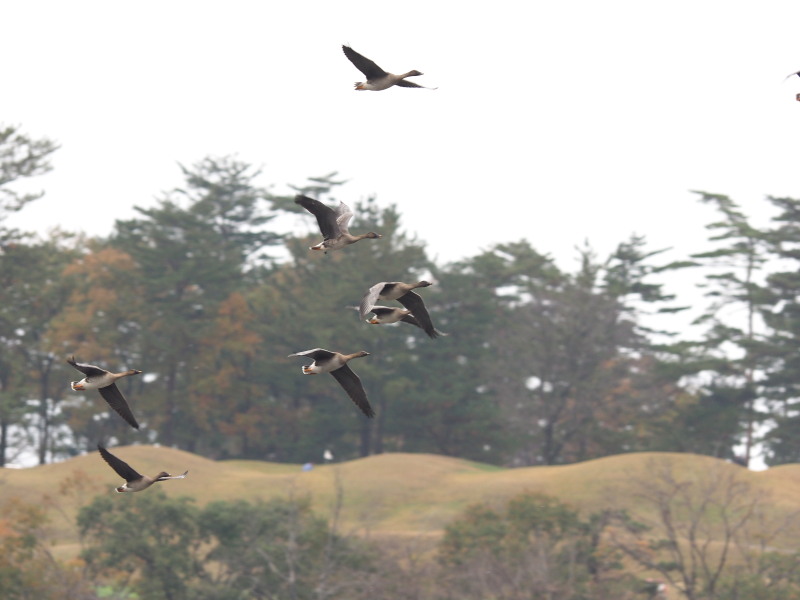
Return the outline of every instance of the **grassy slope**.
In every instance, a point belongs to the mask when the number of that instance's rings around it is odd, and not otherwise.
[[[153,474],[163,469],[175,474],[190,469],[187,479],[158,484],[170,496],[191,496],[200,506],[210,501],[241,498],[253,501],[278,496],[310,494],[316,511],[329,515],[335,499],[338,480],[344,497],[342,516],[345,530],[367,531],[378,535],[427,536],[440,534],[443,526],[469,504],[482,501],[498,505],[522,491],[539,491],[559,498],[582,510],[594,511],[604,507],[636,508],[635,484],[646,480],[656,461],[671,461],[676,474],[700,476],[716,467],[737,471],[754,487],[772,494],[775,513],[786,513],[800,510],[800,465],[787,465],[756,474],[708,457],[683,454],[626,454],[566,466],[499,469],[454,458],[423,454],[385,454],[334,465],[318,466],[306,473],[299,466],[251,461],[213,461],[178,450],[149,446],[114,447],[113,452],[141,472]],[[21,470],[0,470],[0,501],[14,497],[36,503],[47,502],[53,506],[53,542],[68,554],[76,547],[77,535],[72,522],[77,509],[97,494],[111,494],[120,480],[95,453],[56,464]],[[137,493],[117,496],[119,502],[136,501]],[[61,490],[66,481],[79,482],[66,494]]]

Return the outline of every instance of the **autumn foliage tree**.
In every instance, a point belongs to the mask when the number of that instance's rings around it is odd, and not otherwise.
[[[163,442],[193,449],[197,444],[196,426],[191,396],[203,341],[209,334],[220,306],[230,295],[258,277],[263,267],[264,249],[277,243],[280,236],[265,228],[271,218],[266,212],[268,193],[252,183],[259,173],[246,164],[231,158],[216,159],[208,158],[189,169],[183,168],[187,187],[176,189],[162,198],[154,208],[138,209],[141,218],[117,222],[111,245],[129,255],[136,264],[136,277],[132,280],[142,292],[138,300],[145,303],[147,310],[139,314],[140,368],[157,377],[148,390],[144,414]]]
[[[54,356],[62,366],[67,357],[75,356],[78,361],[96,364],[113,371],[124,370],[138,364],[142,351],[140,339],[142,316],[147,310],[142,298],[138,268],[131,256],[106,244],[94,241],[63,268],[61,279],[69,284],[70,294],[62,311],[51,320],[50,329]],[[73,435],[73,446],[88,450],[93,449],[97,441],[112,435],[124,444],[136,440],[135,432],[111,410],[99,394],[90,391],[80,393],[70,392],[70,400],[62,409]],[[116,384],[128,398],[134,412],[138,412],[140,395],[145,383],[141,378],[127,378]],[[82,376],[70,366],[65,366],[70,381],[78,379]]]
[[[48,546],[45,534],[48,518],[45,510],[40,506],[12,498],[6,498],[0,506],[0,569],[0,596],[6,600],[96,600],[91,584],[84,576],[79,562],[63,563],[56,560]]]

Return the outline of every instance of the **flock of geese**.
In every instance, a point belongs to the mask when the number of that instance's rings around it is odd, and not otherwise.
[[[444,334],[435,328],[423,300],[414,290],[432,285],[428,280],[414,283],[394,282],[379,282],[368,289],[357,308],[361,318],[371,324],[408,323],[421,329],[432,339]],[[348,364],[353,359],[370,355],[364,351],[347,354],[319,348],[292,353],[288,356],[312,359],[312,364],[302,366],[302,373],[308,375],[330,372],[361,412],[370,419],[375,415],[360,379]],[[349,232],[348,226],[353,214],[352,210],[342,202],[334,209],[317,200],[298,194],[294,201],[315,217],[324,240],[309,249],[325,253],[344,248],[363,239],[380,239],[382,235],[372,232],[354,235]],[[71,388],[76,391],[97,389],[103,399],[134,429],[139,429],[139,424],[116,383],[121,378],[143,373],[136,369],[115,373],[94,365],[77,362],[73,356],[66,361],[85,376],[82,380],[71,382]],[[399,75],[386,72],[374,62],[344,44],[343,53],[365,77],[367,81],[355,83],[355,90],[380,91],[395,86],[413,88],[425,88],[406,79],[423,74],[415,69]],[[115,488],[118,493],[141,491],[160,481],[185,478],[189,470],[175,477],[163,471],[153,477],[143,475],[98,443],[99,454],[116,473],[125,480],[124,484]],[[377,305],[378,300],[399,302],[403,307]],[[371,312],[374,316],[366,319]]]
[[[385,324],[404,322],[420,328],[432,339],[444,334],[436,329],[422,299],[413,289],[433,285],[425,280],[414,283],[392,282],[379,282],[369,288],[357,308],[361,318],[372,324]],[[319,348],[291,353],[289,357],[311,358],[313,363],[302,366],[302,373],[308,375],[331,373],[362,413],[371,419],[375,415],[360,379],[348,364],[351,360],[370,355],[365,351],[346,354]],[[357,235],[350,234],[348,226],[354,212],[342,201],[335,209],[305,195],[296,195],[295,202],[315,217],[324,240],[309,249],[324,252],[339,250],[364,239],[380,239],[381,235],[372,231]],[[123,395],[116,384],[117,379],[143,373],[135,369],[114,373],[93,365],[76,362],[74,356],[66,361],[85,376],[82,380],[71,383],[72,389],[78,391],[97,389],[104,401],[132,427],[138,430],[139,425]],[[365,82],[355,82],[355,89],[361,91],[383,91],[393,86],[430,89],[406,79],[422,75],[420,71],[412,70],[402,74],[392,74],[345,44],[341,48],[345,55],[366,78]],[[115,488],[117,492],[135,492],[143,490],[160,481],[185,478],[189,471],[175,477],[163,471],[153,477],[143,475],[98,443],[98,450],[101,456],[116,473],[125,480],[124,484]],[[376,304],[378,300],[398,301],[404,308]],[[798,71],[790,74],[786,77],[800,76]],[[364,319],[370,312],[374,315],[371,319]]]

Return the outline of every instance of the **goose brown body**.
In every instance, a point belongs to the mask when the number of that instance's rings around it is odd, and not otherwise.
[[[98,443],[98,450],[101,456],[105,461],[118,475],[124,479],[126,483],[114,489],[119,493],[141,491],[158,482],[173,479],[181,479],[186,477],[188,470],[181,475],[176,476],[172,476],[163,471],[154,477],[145,476],[140,474],[128,464],[111,453],[105,448]]]
[[[342,49],[345,55],[353,64],[358,70],[362,72],[367,79],[363,82],[355,82],[355,90],[381,91],[394,86],[416,88],[423,88],[425,87],[406,80],[406,77],[419,76],[424,74],[417,70],[412,70],[402,74],[395,74],[387,72],[380,67],[373,61],[365,57],[348,46],[343,44]]]

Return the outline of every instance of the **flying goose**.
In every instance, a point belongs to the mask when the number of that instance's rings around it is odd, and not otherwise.
[[[357,235],[349,234],[348,224],[353,215],[352,210],[342,202],[334,210],[317,200],[298,194],[295,199],[296,203],[315,216],[324,239],[322,242],[310,248],[312,250],[322,250],[326,253],[330,250],[337,250],[363,239],[369,238],[374,239],[383,237],[381,235],[373,232]]]
[[[425,87],[404,79],[411,76],[419,76],[424,74],[416,70],[409,71],[400,75],[389,73],[380,68],[376,63],[357,52],[347,45],[343,45],[342,49],[345,55],[354,65],[358,70],[362,72],[367,79],[365,82],[355,82],[355,90],[364,90],[379,91],[384,90],[394,85],[411,88],[423,88]]]
[[[371,324],[388,324],[400,321],[411,324],[424,330],[423,326],[419,322],[410,310],[403,308],[374,305],[368,312],[372,312],[375,316],[365,321]],[[432,334],[428,334],[432,339],[441,335],[448,335],[434,328]]]
[[[351,399],[366,416],[372,418],[375,414],[369,403],[362,384],[359,378],[347,364],[351,359],[368,356],[368,352],[362,351],[351,354],[343,354],[320,348],[297,352],[289,355],[289,357],[301,356],[313,359],[312,365],[303,365],[302,372],[307,375],[322,373],[330,373],[344,389]]]
[[[378,300],[396,300],[409,310],[420,326],[430,338],[434,338],[441,334],[434,327],[428,312],[421,297],[412,290],[433,285],[430,282],[423,280],[415,283],[391,282],[381,282],[372,286],[363,297],[359,309],[362,320],[372,310]]]
[[[173,479],[181,479],[186,477],[188,470],[181,475],[177,476],[172,476],[165,472],[161,472],[153,478],[146,476],[140,474],[128,464],[112,454],[104,447],[98,444],[98,451],[107,464],[121,477],[127,482],[123,485],[115,488],[118,493],[142,491],[157,482]]]
[[[96,366],[76,362],[73,355],[67,362],[85,375],[84,379],[76,382],[71,382],[71,388],[76,391],[81,391],[89,389],[97,389],[105,401],[130,425],[135,429],[139,429],[139,425],[128,405],[126,400],[117,386],[115,382],[122,377],[141,374],[142,371],[133,369],[118,373],[113,373]]]

